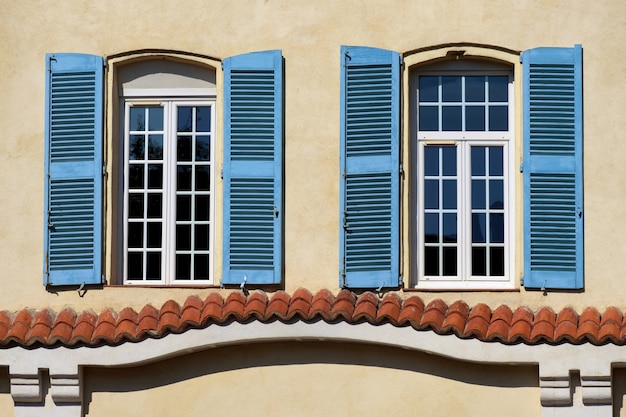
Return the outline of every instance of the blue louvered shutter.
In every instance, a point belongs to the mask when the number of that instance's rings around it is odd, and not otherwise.
[[[46,55],[45,182],[44,269],[44,285],[67,285],[98,284],[102,282],[101,266],[102,238],[102,192],[103,74],[104,62],[102,57],[80,54],[62,54]]]
[[[223,63],[225,92],[224,101],[225,116],[224,123],[225,134],[223,178],[224,182],[223,267],[222,284],[240,284],[245,281],[251,284],[280,284],[282,269],[282,160],[283,136],[283,71],[281,50],[274,50],[241,55],[225,59]]]
[[[341,100],[340,169],[341,173],[340,190],[341,221],[340,236],[340,286],[350,288],[371,288],[396,287],[401,284],[399,269],[399,152],[400,56],[396,52],[372,48],[343,46],[341,50]]]
[[[582,116],[582,49],[579,44],[572,48],[539,48],[525,51],[522,56],[523,69],[524,131],[524,212],[525,258],[524,285],[529,288],[578,289],[583,288],[583,233]]]

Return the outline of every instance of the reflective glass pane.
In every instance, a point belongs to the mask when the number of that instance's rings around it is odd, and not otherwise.
[[[210,218],[210,212],[209,208],[210,200],[210,196],[206,195],[195,195],[195,220],[200,221],[208,221]]]
[[[195,166],[195,191],[210,191],[210,167],[206,165]]]
[[[128,218],[144,218],[144,197],[143,193],[132,193],[128,195]]]
[[[192,183],[191,177],[192,177],[192,166],[182,166],[178,165],[177,168],[177,190],[182,191],[190,191]]]
[[[176,250],[191,250],[191,225],[187,224],[176,224]]]
[[[160,248],[162,240],[162,222],[147,222],[147,248]]]
[[[192,132],[192,107],[178,107],[177,118],[177,132]]]
[[[472,243],[486,243],[486,213],[472,213]]]
[[[196,107],[196,132],[208,132],[211,130],[210,123],[211,122],[210,115],[210,107]]]
[[[435,276],[439,275],[439,251],[438,247],[425,247],[424,264],[425,275],[433,275]]]
[[[486,247],[472,247],[472,275],[477,276],[487,276],[486,263]]]
[[[191,221],[191,195],[177,195],[176,199],[177,203],[176,208],[176,220],[181,221]]]
[[[472,184],[471,192],[472,200],[472,209],[486,209],[486,189],[485,180],[472,180],[471,184]]]
[[[439,215],[436,213],[426,213],[424,216],[424,239],[426,243],[439,243]]]
[[[504,276],[504,247],[490,247],[490,275],[495,276]]]
[[[508,102],[508,76],[488,76],[489,90],[489,102]]]
[[[438,107],[434,106],[419,106],[419,131],[439,131],[438,111]]]
[[[194,226],[195,230],[194,241],[194,250],[209,250],[209,224],[198,224]]]
[[[504,209],[503,199],[504,201],[503,190],[503,180],[489,180],[489,209]]]
[[[443,276],[457,276],[457,247],[443,247]]]
[[[129,280],[143,280],[143,258],[142,253],[138,253],[130,252],[127,256],[127,265],[128,269],[127,272],[127,276]]]
[[[198,280],[202,279],[203,280],[209,279],[209,254],[194,254],[194,279]]]
[[[145,149],[145,135],[129,135],[129,160],[143,160],[145,157],[144,153]]]
[[[149,107],[149,131],[163,131],[163,107]]]
[[[127,243],[129,248],[143,248],[143,222],[128,222],[128,230]]]
[[[471,149],[471,176],[485,176],[485,147],[473,146]]]
[[[163,135],[149,135],[148,146],[148,158],[152,160],[161,160],[163,157]]]
[[[130,164],[129,167],[129,189],[140,189],[144,188],[144,164]]]
[[[163,189],[163,164],[148,164],[148,189]]]
[[[489,217],[490,217],[490,243],[504,243],[504,213],[491,213]]]
[[[456,213],[443,213],[443,242],[448,243],[457,243],[457,217]]]
[[[189,280],[191,277],[191,254],[176,254],[176,279]]]
[[[435,176],[439,175],[439,147],[431,146],[425,146],[424,149],[424,174],[427,176]]]
[[[419,76],[419,102],[438,102],[438,86],[439,82],[438,80],[439,76]]]
[[[490,175],[495,176],[503,176],[503,147],[489,147],[489,171]]]
[[[489,106],[489,131],[508,131],[508,106]]]
[[[457,184],[456,180],[443,180],[443,209],[456,209],[457,205]]]
[[[147,255],[146,280],[161,280],[161,252],[148,252]]]
[[[209,136],[196,136],[196,152],[195,161],[206,161],[210,160],[210,147]]]
[[[442,106],[442,131],[462,131],[462,106]]]
[[[192,141],[190,136],[179,136],[177,140],[177,161],[192,161]]]
[[[485,106],[468,106],[465,108],[466,114],[466,124],[465,131],[485,131]]]
[[[162,193],[148,193],[147,218],[162,218]]]
[[[132,131],[145,131],[145,115],[146,107],[130,107],[130,111],[129,130]]]
[[[442,88],[442,102],[460,102],[462,98],[462,87],[461,76],[441,76]]]
[[[442,172],[444,176],[456,176],[457,161],[456,160],[456,147],[452,146],[445,146],[441,148],[442,152]]]
[[[436,180],[425,180],[424,194],[425,208],[428,209],[434,209],[439,208],[439,182]]]
[[[465,102],[485,102],[485,76],[465,76]]]

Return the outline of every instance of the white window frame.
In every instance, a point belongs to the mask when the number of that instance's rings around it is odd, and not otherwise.
[[[514,173],[515,141],[515,108],[513,70],[481,69],[480,63],[475,63],[475,69],[451,70],[441,69],[416,71],[411,74],[415,107],[411,111],[411,116],[414,120],[414,136],[417,147],[415,166],[417,179],[414,189],[417,194],[414,215],[417,249],[412,252],[416,254],[416,272],[415,287],[421,289],[459,290],[488,289],[514,289],[515,224],[515,178]],[[489,132],[463,131],[419,131],[418,115],[419,107],[419,76],[446,76],[450,75],[471,76],[505,75],[509,77],[508,90],[508,131]],[[425,249],[424,228],[424,147],[433,146],[455,146],[457,150],[457,277],[427,277],[424,273],[424,253]],[[471,224],[471,146],[503,146],[504,202],[504,245],[505,249],[504,276],[471,276]]]
[[[123,268],[122,273],[124,285],[135,286],[200,286],[214,284],[215,210],[215,191],[216,159],[215,150],[216,128],[216,102],[214,89],[139,89],[128,92],[121,100],[124,150],[123,155],[123,186],[120,193],[123,200]],[[128,280],[128,222],[129,134],[129,121],[130,108],[134,106],[160,106],[164,108],[163,195],[163,213],[161,275],[161,280]],[[176,146],[177,128],[176,124],[177,110],[179,106],[210,107],[211,129],[209,133],[210,138],[209,233],[209,279],[187,280],[176,279],[175,261],[176,249],[175,233],[176,219]]]

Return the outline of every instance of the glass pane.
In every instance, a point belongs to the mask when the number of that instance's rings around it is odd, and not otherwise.
[[[486,243],[486,213],[472,213],[472,243]]]
[[[129,248],[143,248],[143,222],[128,222],[128,233],[127,242]]]
[[[210,191],[210,177],[209,173],[210,167],[206,165],[200,166],[195,166],[195,191]]]
[[[162,240],[162,222],[147,222],[147,248],[160,248]]]
[[[149,131],[163,131],[163,107],[149,107]]]
[[[187,224],[176,224],[176,250],[191,250],[191,225]]]
[[[465,102],[485,102],[485,76],[465,76]]]
[[[503,193],[503,180],[489,180],[489,209],[504,209],[503,202],[504,198]]]
[[[209,250],[209,224],[199,224],[194,226],[195,230],[194,243],[194,250]]]
[[[147,258],[146,279],[151,280],[161,280],[161,252],[147,252]]]
[[[439,182],[436,180],[426,180],[425,183],[424,193],[425,209],[435,209],[439,208]]]
[[[485,147],[473,146],[471,149],[471,176],[485,176]]]
[[[426,213],[424,216],[424,238],[426,243],[439,243],[439,215],[436,213]]]
[[[145,149],[145,135],[130,135],[129,140],[129,160],[143,160],[145,157],[144,153]]]
[[[456,209],[457,205],[457,193],[456,180],[443,180],[443,209]]]
[[[442,106],[442,131],[462,131],[462,106]]]
[[[425,247],[424,265],[425,275],[432,275],[436,276],[439,275],[439,251],[438,247]]]
[[[472,187],[471,191],[472,201],[472,209],[486,209],[486,189],[485,180],[472,180]]]
[[[504,247],[491,247],[490,250],[490,275],[495,276],[504,276]]]
[[[162,218],[162,193],[149,193],[148,197],[147,218]]]
[[[456,213],[443,213],[443,242],[448,243],[457,243],[457,217]]]
[[[177,132],[192,132],[192,107],[178,107],[177,122]]]
[[[210,107],[196,107],[196,132],[210,132]]]
[[[419,106],[419,131],[439,131],[438,111],[438,107],[434,106]]]
[[[148,146],[148,158],[152,160],[161,160],[163,157],[163,135],[149,135]]]
[[[129,167],[129,189],[140,189],[144,188],[144,164],[130,164]]]
[[[419,102],[438,102],[438,86],[439,82],[438,80],[439,76],[419,76]]]
[[[508,102],[508,76],[488,76],[489,88],[489,102]]]
[[[196,136],[196,154],[195,161],[206,161],[210,160],[210,146],[209,148],[210,142],[209,143],[210,136]]]
[[[192,161],[192,152],[191,137],[187,136],[179,136],[177,140],[177,161]]]
[[[457,247],[443,247],[443,276],[457,276]]]
[[[210,219],[209,212],[210,196],[206,195],[195,195],[195,220],[200,221],[207,221]]]
[[[489,217],[490,217],[490,243],[504,243],[504,213],[491,213]]]
[[[424,174],[427,176],[435,176],[439,175],[439,147],[430,146],[426,146],[424,149]]]
[[[191,277],[191,254],[176,254],[176,279],[180,279],[189,280]]]
[[[508,131],[508,106],[489,106],[489,131]]]
[[[195,262],[194,269],[195,269],[194,274],[194,279],[198,280],[203,278],[204,280],[209,279],[209,254],[195,254],[194,257],[194,264]]]
[[[472,275],[477,276],[487,276],[486,265],[486,247],[472,247]]]
[[[461,76],[441,76],[442,84],[442,102],[460,102],[462,98],[462,91]]]
[[[490,175],[495,176],[503,176],[503,147],[489,147],[489,171]]]
[[[163,164],[148,164],[148,189],[163,189]]]
[[[190,191],[192,182],[191,179],[192,175],[192,171],[191,166],[177,166],[177,190],[182,191]]]
[[[466,131],[485,131],[485,106],[468,106],[465,108],[466,114]]]
[[[145,131],[145,113],[146,107],[131,107],[130,110],[129,131]]]
[[[138,253],[130,252],[127,256],[128,267],[127,276],[129,280],[143,280],[143,258],[142,253]]]
[[[140,193],[132,193],[128,195],[128,218],[144,218],[144,195]]]
[[[456,176],[456,147],[450,146],[441,147],[442,151],[442,163],[443,167],[442,171],[444,176]]]
[[[181,221],[191,221],[191,195],[178,195],[176,198],[177,203],[176,208],[176,220]]]

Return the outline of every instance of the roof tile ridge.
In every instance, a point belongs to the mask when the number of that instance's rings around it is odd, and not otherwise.
[[[387,321],[395,325],[399,325],[400,316],[402,309],[402,300],[397,294],[393,293],[388,293],[379,301],[379,305],[376,320],[379,323]]]
[[[447,333],[453,333],[459,337],[463,337],[469,316],[470,307],[465,301],[457,300],[449,306],[445,314],[441,331]]]
[[[205,325],[209,322],[217,322],[219,323],[223,321],[223,314],[224,300],[221,294],[215,292],[211,292],[205,299],[203,305],[202,311],[201,313],[202,325]]]
[[[249,318],[253,317],[260,321],[264,321],[266,317],[267,308],[269,300],[268,296],[266,292],[261,290],[257,290],[250,293],[247,297],[245,307],[243,313],[244,317]]]
[[[283,290],[277,290],[271,297],[268,302],[266,310],[265,320],[268,321],[274,318],[278,318],[282,320],[286,320],[289,310],[289,306],[291,299],[288,293]]]
[[[409,325],[416,329],[421,328],[421,321],[425,306],[424,302],[421,297],[414,295],[402,301],[401,309],[399,314],[398,321],[398,325]]]
[[[151,304],[146,304],[139,312],[137,318],[137,325],[135,337],[135,341],[141,340],[148,336],[158,336],[159,320],[159,310]]]
[[[202,317],[203,302],[201,298],[197,295],[189,295],[186,299],[181,309],[180,318],[180,322],[181,328],[197,327],[201,325],[202,321],[201,317]]]
[[[33,319],[30,330],[25,338],[24,345],[29,346],[38,343],[45,345],[48,343],[48,338],[50,335],[55,318],[54,314],[49,308],[44,308],[34,313]]]
[[[486,333],[485,340],[488,341],[498,341],[502,343],[509,343],[509,336],[513,318],[513,312],[509,306],[504,303],[491,312],[491,319]]]
[[[47,344],[52,345],[57,343],[65,345],[70,343],[72,333],[75,327],[77,314],[74,309],[67,307],[57,314],[51,329]]]
[[[333,321],[342,319],[350,323],[353,319],[353,314],[355,310],[356,299],[356,295],[351,291],[347,289],[341,289],[334,298],[334,302],[331,308],[330,315],[330,320]]]
[[[482,341],[486,341],[490,324],[492,320],[492,310],[486,303],[478,303],[470,309],[467,321],[463,335],[464,338],[474,337]]]
[[[312,293],[308,289],[300,287],[295,290],[291,297],[288,311],[287,315],[288,319],[292,319],[296,316],[307,321],[310,317],[311,303],[312,303],[313,297]]]
[[[115,344],[115,335],[117,319],[117,313],[111,308],[106,308],[98,315],[91,340],[92,345],[101,343],[110,344]]]
[[[366,291],[359,295],[356,299],[355,307],[350,321],[354,321],[365,320],[371,323],[375,323],[376,321],[377,314],[379,302],[379,297],[374,293],[370,291]]]
[[[126,340],[136,341],[138,332],[137,330],[138,326],[138,314],[132,307],[126,307],[118,313],[114,337],[114,341],[117,343]]]
[[[594,307],[589,306],[585,308],[580,315],[577,336],[577,341],[581,343],[588,341],[594,344],[600,344],[599,335],[599,331],[601,320],[599,311]]]
[[[566,341],[572,343],[577,343],[577,334],[579,321],[579,317],[576,311],[570,307],[564,307],[556,316],[554,336],[554,342],[559,343]]]
[[[437,298],[429,302],[425,308],[422,317],[420,325],[421,329],[431,328],[438,333],[442,333],[443,320],[448,309],[448,305],[441,299]]]
[[[6,336],[7,343],[13,341],[20,345],[25,345],[26,340],[26,336],[31,328],[33,319],[32,314],[32,309],[24,308],[15,315],[8,332]]]
[[[519,341],[526,343],[530,343],[533,320],[533,312],[526,306],[518,306],[513,314],[511,321],[511,325],[508,337],[508,343],[515,343]]]
[[[74,327],[70,338],[67,344],[69,346],[81,343],[88,345],[92,345],[92,339],[98,319],[98,315],[91,309],[85,309],[76,318]]]
[[[541,306],[534,314],[530,339],[530,344],[538,344],[542,342],[555,343],[556,314],[552,308],[548,306]]]
[[[622,337],[622,323],[624,319],[622,311],[617,307],[613,306],[609,306],[601,316],[601,321],[598,336],[600,343],[606,343],[608,342],[620,345],[624,344],[624,340]]]
[[[170,333],[178,333],[181,329],[181,307],[175,300],[169,299],[164,303],[160,309],[156,334],[157,337],[162,337]]]
[[[335,300],[335,296],[330,290],[326,289],[322,289],[313,295],[309,312],[309,318],[313,319],[319,315],[323,320],[327,321],[331,321],[331,313]]]

